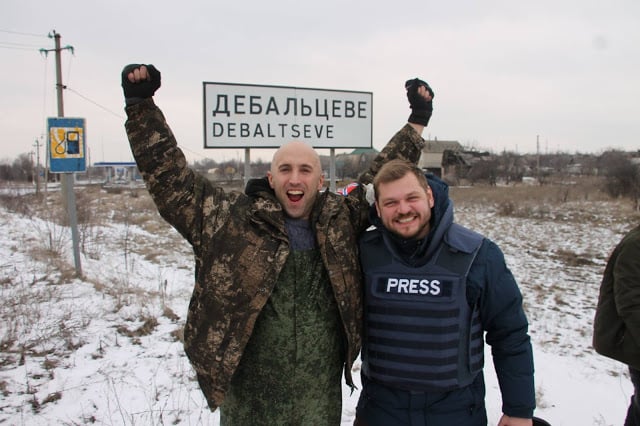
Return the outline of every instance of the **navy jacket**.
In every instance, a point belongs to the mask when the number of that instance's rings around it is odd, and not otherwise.
[[[503,253],[495,243],[485,238],[471,267],[467,280],[467,299],[470,304],[479,304],[482,325],[486,341],[491,347],[493,361],[501,391],[503,404],[502,409],[503,413],[511,417],[532,418],[535,405],[535,394],[533,356],[528,329],[528,322],[522,306],[522,297],[516,281],[506,264]],[[421,241],[404,240],[394,235],[393,239],[405,256],[405,261],[417,264],[423,263],[434,255],[448,228],[453,222],[453,204],[449,197],[447,184],[433,175],[428,175],[428,180],[435,199],[435,204],[432,210],[431,232]],[[387,232],[374,207],[370,213],[372,223],[383,232]]]

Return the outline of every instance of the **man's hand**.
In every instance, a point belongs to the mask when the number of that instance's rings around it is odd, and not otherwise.
[[[406,81],[405,88],[407,91],[407,97],[411,107],[412,111],[408,121],[411,123],[417,124],[426,127],[432,114],[433,109],[432,102],[434,97],[434,93],[430,86],[425,82],[417,78]]]
[[[131,64],[124,67],[121,77],[122,79],[122,86],[127,105],[130,105],[139,102],[144,99],[152,97],[161,84],[161,73],[152,65]]]
[[[497,426],[532,426],[532,419],[528,418],[521,418],[511,417],[503,414]]]

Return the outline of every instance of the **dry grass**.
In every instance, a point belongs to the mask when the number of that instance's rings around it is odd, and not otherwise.
[[[519,184],[507,186],[489,186],[485,185],[458,187],[450,187],[450,194],[453,200],[474,203],[495,203],[500,204],[515,200],[539,203],[550,203],[554,204],[570,202],[589,201],[606,201],[611,199],[603,190],[603,179],[588,177],[551,185],[533,185]]]
[[[82,334],[75,331],[86,327],[91,318],[82,315],[81,308],[76,312],[68,311],[55,320],[55,329],[45,329],[42,324],[52,322],[46,307],[66,299],[64,285],[76,279],[74,267],[61,255],[70,245],[70,236],[61,194],[55,191],[47,194],[6,195],[0,196],[0,204],[10,211],[29,218],[40,236],[37,241],[17,242],[15,251],[27,247],[33,262],[48,265],[45,274],[31,277],[20,275],[0,281],[0,292],[3,296],[3,306],[0,310],[0,319],[5,323],[4,332],[0,339],[0,365],[14,364],[17,357],[43,358],[43,369],[51,370],[68,354],[84,343],[73,336]],[[154,234],[167,235],[167,238],[179,238],[166,222],[160,217],[147,191],[143,190],[108,193],[95,186],[75,187],[78,224],[82,253],[97,260],[107,247],[100,227],[124,225],[121,246],[123,253],[135,251],[148,258],[160,258],[159,248],[147,241],[137,242],[129,232],[136,225]],[[162,314],[173,321],[180,319],[168,306],[164,306],[164,295],[161,289],[154,291],[145,290],[132,284],[127,276],[121,276],[117,282],[101,282],[95,278],[87,281],[91,283],[94,289],[113,299],[116,310],[129,306],[137,307],[141,310],[150,305],[163,306]],[[152,333],[158,322],[152,315],[142,318],[142,325],[134,329],[127,323],[119,325],[118,332],[135,341],[141,336]],[[60,396],[53,394],[41,401],[34,399],[32,403],[34,410],[39,410],[42,404],[55,401]],[[62,347],[54,347],[54,341],[63,342]],[[138,323],[140,319],[131,318],[129,322]],[[25,329],[32,330],[29,336],[24,333]]]
[[[457,208],[463,208],[483,206],[494,211],[498,214],[504,216],[560,221],[574,221],[578,223],[591,223],[602,220],[603,209],[610,209],[615,204],[615,211],[610,211],[610,216],[613,221],[621,221],[637,222],[640,218],[640,212],[635,211],[633,203],[626,199],[613,200],[603,191],[603,180],[594,176],[560,184],[546,185],[535,185],[487,186],[450,187],[450,196]]]

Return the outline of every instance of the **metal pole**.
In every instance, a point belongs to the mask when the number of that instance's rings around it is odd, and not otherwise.
[[[35,143],[34,145],[36,149],[36,165],[35,174],[36,192],[36,196],[40,196],[40,179],[39,175],[40,167],[39,144],[39,142],[37,138],[35,139]]]
[[[245,148],[244,170],[244,186],[245,188],[248,182],[251,178],[250,156],[250,148]]]
[[[74,189],[74,181],[73,174],[68,172],[63,174],[62,179],[63,201],[66,207],[69,220],[69,224],[71,229],[76,276],[81,277],[82,273],[79,246],[79,239],[77,222],[76,205]],[[57,97],[58,117],[64,117],[63,92],[61,58],[60,34],[53,31],[55,43],[56,65],[56,89]]]
[[[57,99],[58,117],[64,117],[63,94],[62,76],[61,55],[61,35],[55,32],[55,30],[53,31],[55,43],[55,51],[56,73],[56,89]]]
[[[35,163],[34,159],[35,153],[34,151],[30,151],[29,154],[29,158],[32,175],[32,180],[31,184],[34,185],[35,185]]]
[[[335,148],[330,148],[330,191],[335,193],[336,189],[336,177],[335,156]]]
[[[49,163],[50,153],[49,149],[50,149],[49,143],[45,143],[45,148],[44,181],[44,185],[45,201],[48,197],[48,189],[49,169],[50,165]]]
[[[537,135],[536,138],[536,156],[537,160],[536,169],[538,181],[538,184],[541,184],[540,179],[541,179],[540,166],[540,152],[539,139],[539,135]]]

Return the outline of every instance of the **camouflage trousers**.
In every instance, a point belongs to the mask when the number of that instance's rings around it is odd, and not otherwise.
[[[262,311],[221,408],[221,426],[273,425],[294,426],[310,425],[317,426],[339,426],[341,419],[341,381],[344,359],[344,345],[340,317],[327,275],[317,250],[292,251],[268,303]]]

